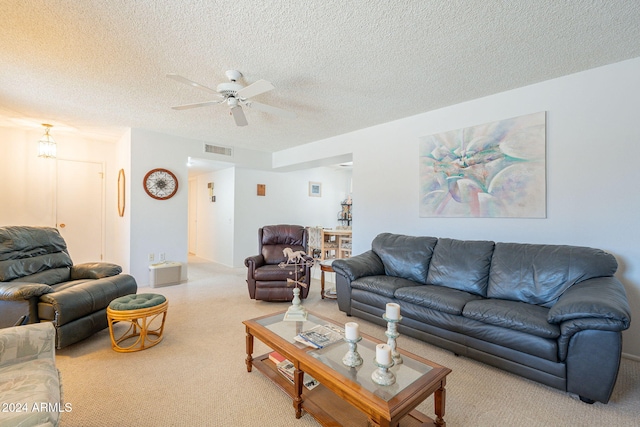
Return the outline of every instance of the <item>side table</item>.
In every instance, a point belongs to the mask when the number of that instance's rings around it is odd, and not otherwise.
[[[321,298],[323,299],[327,298],[328,299],[336,299],[337,297],[336,293],[335,288],[325,291],[325,273],[333,273],[334,271],[332,267],[333,259],[328,259],[320,262],[321,278]]]

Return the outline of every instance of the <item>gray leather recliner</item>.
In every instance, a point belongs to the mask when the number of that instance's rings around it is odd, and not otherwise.
[[[137,283],[133,277],[122,273],[121,267],[115,264],[99,262],[74,265],[68,253],[66,243],[56,228],[47,227],[9,226],[0,228],[0,329],[20,324],[51,321],[56,329],[56,347],[61,348],[82,340],[107,327],[106,308],[114,298],[137,293]]]

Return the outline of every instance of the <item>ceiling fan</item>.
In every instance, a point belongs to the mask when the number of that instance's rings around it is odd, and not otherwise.
[[[225,73],[230,82],[220,83],[215,90],[188,79],[177,74],[167,74],[167,77],[177,81],[217,95],[218,99],[210,101],[176,106],[170,107],[176,110],[181,110],[200,107],[217,104],[226,103],[230,109],[230,113],[233,117],[237,126],[246,126],[248,123],[242,107],[248,107],[271,114],[289,118],[295,118],[296,114],[276,107],[252,101],[251,98],[274,89],[274,86],[269,82],[265,80],[259,80],[245,87],[236,81],[243,76],[238,70],[229,70]]]

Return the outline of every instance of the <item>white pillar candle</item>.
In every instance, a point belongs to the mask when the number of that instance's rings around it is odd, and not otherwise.
[[[391,347],[386,344],[378,344],[376,347],[376,360],[378,364],[383,365],[389,365],[391,362]]]
[[[345,324],[345,338],[349,340],[356,340],[359,336],[359,326],[357,323],[353,322],[349,322]]]
[[[399,320],[400,316],[400,308],[399,304],[393,303],[387,303],[386,306],[386,316],[388,319],[395,320]]]

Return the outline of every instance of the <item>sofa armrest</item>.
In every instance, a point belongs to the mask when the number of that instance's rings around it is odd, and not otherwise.
[[[91,279],[99,279],[114,276],[122,273],[122,269],[119,265],[103,262],[96,262],[92,263],[83,263],[72,266],[70,272],[72,280]]]
[[[558,339],[558,355],[561,361],[568,357],[572,338],[582,331],[592,331],[592,333],[583,336],[597,336],[596,331],[620,332],[628,328],[630,324],[630,309],[623,285],[617,278],[610,276],[589,279],[574,285],[568,288],[549,311],[547,320],[551,323],[559,324],[561,333]]]
[[[336,274],[336,289],[338,306],[339,310],[345,312],[349,317],[351,314],[351,282],[362,277],[384,275],[385,271],[381,259],[371,250],[347,259],[338,259],[332,262],[332,268]]]
[[[265,261],[263,255],[254,255],[256,256],[251,256],[246,258],[244,262],[245,266],[253,270],[265,264]]]
[[[0,300],[9,301],[15,301],[28,300],[32,298],[38,298],[42,295],[53,292],[53,289],[48,285],[39,283],[19,282],[0,282]]]
[[[381,275],[385,274],[384,266],[380,258],[371,250],[353,257],[345,259],[337,259],[332,263],[332,267],[335,272],[347,278],[350,282],[362,277]]]
[[[569,287],[551,308],[548,314],[548,322],[558,324],[572,320],[585,319],[584,324],[592,324],[601,318],[603,325],[608,325],[605,330],[614,330],[611,325],[617,325],[618,331],[628,329],[630,322],[630,309],[625,290],[621,282],[613,276],[588,279]],[[586,319],[590,319],[587,323]]]
[[[265,265],[265,260],[263,255],[256,255],[245,258],[244,263],[247,268],[247,282],[249,294],[251,299],[255,299],[256,287],[255,274],[255,270],[261,266]],[[308,275],[309,279],[310,281],[310,275]]]
[[[49,322],[0,329],[0,358],[0,366],[4,366],[23,362],[36,359],[48,359],[55,360],[55,327]]]

